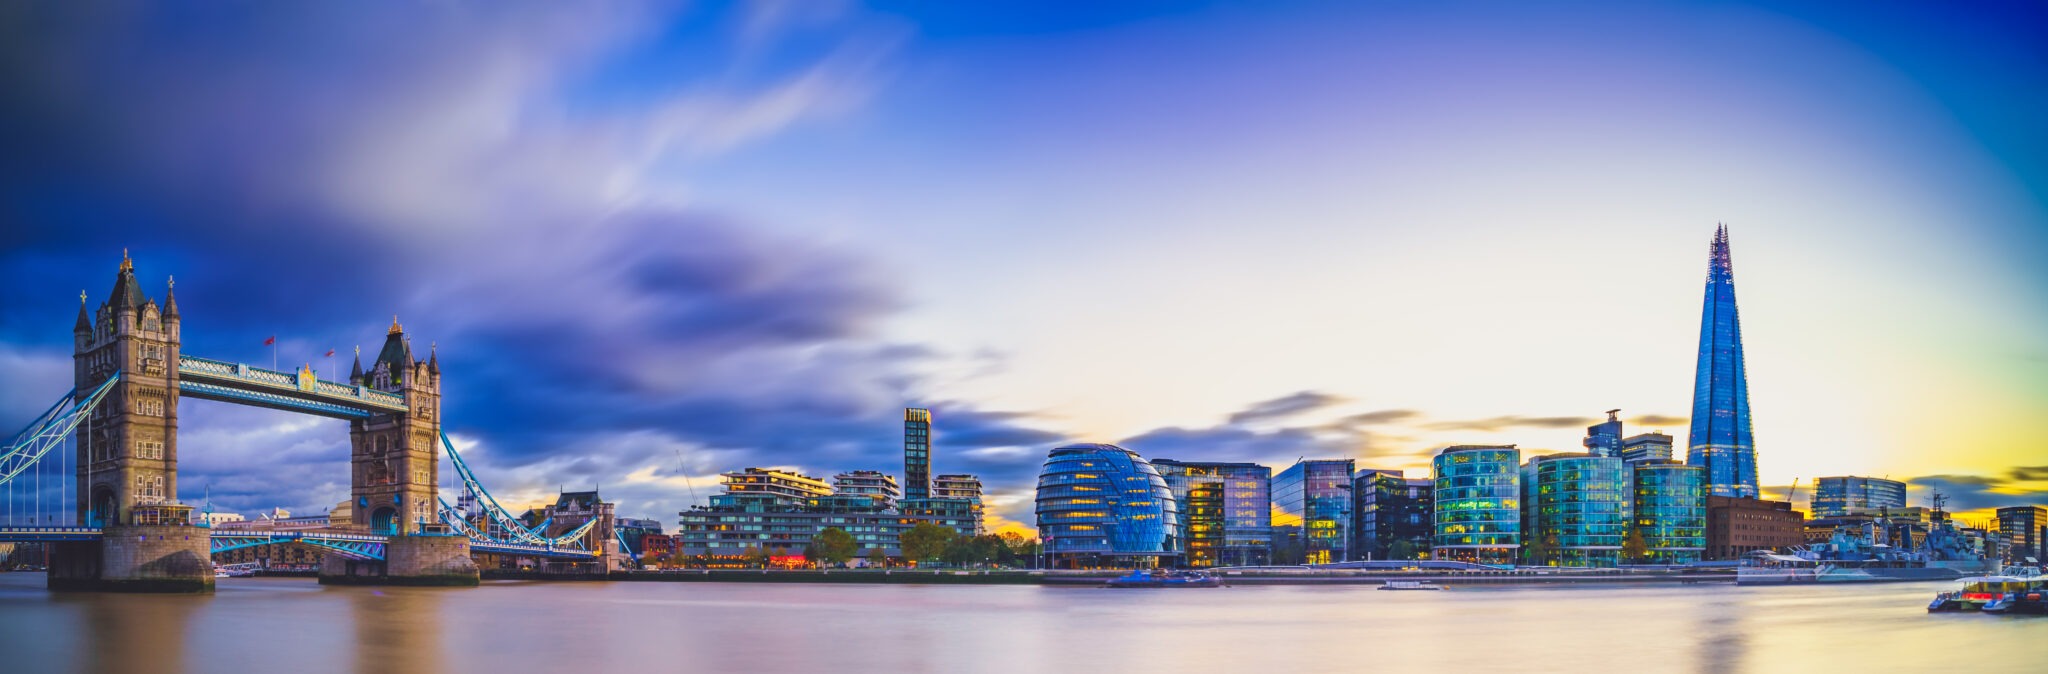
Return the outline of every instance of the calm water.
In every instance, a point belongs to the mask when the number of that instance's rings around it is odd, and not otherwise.
[[[1924,602],[1945,582],[1843,587],[1757,588],[1704,586],[1610,589],[1462,589],[1446,592],[1381,592],[1368,587],[1244,587],[1215,590],[1128,590],[986,586],[867,586],[669,583],[489,583],[477,589],[327,588],[302,579],[222,579],[214,597],[47,593],[40,574],[0,574],[0,672],[646,672],[819,671],[846,672],[1457,672],[1475,669],[1522,671],[1753,672],[1799,671],[2048,672],[2048,619],[1924,613]]]

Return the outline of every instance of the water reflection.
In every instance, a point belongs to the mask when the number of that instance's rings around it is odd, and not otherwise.
[[[435,672],[448,671],[442,664],[442,636],[440,632],[441,593],[471,591],[466,589],[420,588],[336,588],[348,595],[355,630],[354,669],[360,674],[385,674],[393,672]]]
[[[116,595],[65,593],[58,596],[60,601],[82,605],[83,623],[77,644],[77,660],[88,672],[148,672],[176,674],[186,671],[188,631],[192,616],[207,597],[187,595]]]

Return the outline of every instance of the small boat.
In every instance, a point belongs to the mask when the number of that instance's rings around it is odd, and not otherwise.
[[[1394,591],[1436,591],[1445,590],[1442,586],[1420,581],[1390,580],[1376,589]]]
[[[1165,571],[1156,573],[1141,569],[1136,570],[1125,576],[1108,580],[1104,585],[1111,588],[1186,588],[1199,587],[1206,588],[1223,587],[1222,582],[1218,578],[1202,572],[1181,572]]]
[[[2048,578],[2002,575],[1998,576],[1983,576],[1960,579],[1964,587],[1958,591],[1939,593],[1926,609],[1930,612],[1959,612],[1980,611],[1996,613],[2048,613],[2048,605],[2044,605],[2042,595],[2048,592]]]

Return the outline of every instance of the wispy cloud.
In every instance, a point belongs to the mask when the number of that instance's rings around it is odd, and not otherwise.
[[[1331,394],[1314,391],[1302,391],[1289,395],[1252,404],[1245,409],[1230,415],[1227,420],[1232,424],[1241,424],[1282,419],[1342,403],[1346,399]]]

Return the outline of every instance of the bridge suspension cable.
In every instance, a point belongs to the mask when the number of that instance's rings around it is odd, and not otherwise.
[[[34,420],[11,440],[0,452],[0,483],[9,483],[56,447],[62,446],[64,442],[105,396],[120,376],[117,372],[88,395],[67,394]]]
[[[480,531],[466,519],[466,515],[449,505],[445,499],[440,499],[440,516],[444,522],[476,540],[492,542],[552,546],[562,546],[576,543],[580,545],[584,536],[598,520],[594,518],[575,529],[558,536],[550,537],[543,534],[553,519],[530,528],[502,507],[477,478],[455,448],[445,432],[440,435],[443,446],[466,490],[474,496],[483,517],[507,535],[495,536],[488,531]]]

